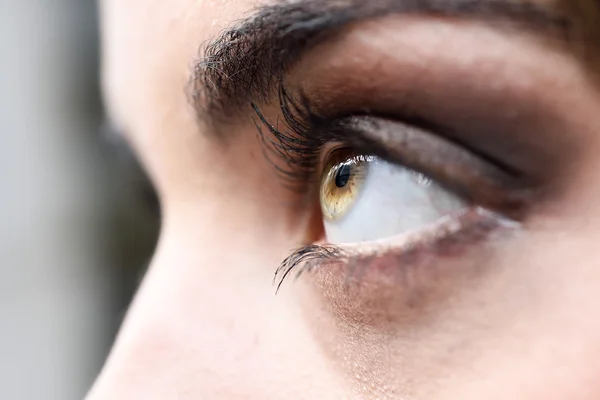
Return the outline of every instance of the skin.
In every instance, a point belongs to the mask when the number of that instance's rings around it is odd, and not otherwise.
[[[419,17],[396,17],[354,25],[338,38],[313,50],[291,71],[289,82],[306,82],[306,91],[319,91],[331,101],[359,102],[352,93],[369,93],[369,98],[382,97],[388,88],[418,94],[420,85],[437,85],[440,98],[454,96],[450,82],[489,82],[492,75],[500,81],[498,104],[524,98],[551,121],[539,136],[551,158],[538,173],[551,175],[551,190],[531,206],[525,225],[517,232],[436,263],[442,273],[417,273],[417,295],[409,305],[400,282],[385,274],[370,271],[360,291],[350,295],[342,290],[338,272],[316,274],[288,284],[275,297],[271,279],[276,268],[291,250],[315,238],[314,208],[298,209],[288,205],[298,195],[285,190],[262,154],[254,125],[247,121],[219,131],[236,138],[224,146],[216,141],[209,125],[199,120],[184,91],[200,45],[252,10],[256,2],[236,0],[102,0],[101,5],[103,28],[103,85],[107,111],[138,153],[159,194],[162,211],[162,232],[151,267],[131,307],[111,355],[87,399],[93,400],[116,399],[412,399],[600,399],[600,325],[596,305],[600,303],[600,218],[600,181],[596,178],[600,167],[600,100],[593,54],[583,59],[560,46],[530,34],[507,33],[480,23]],[[267,115],[275,116],[275,108],[266,103]],[[439,113],[449,115],[459,111],[450,107]]]

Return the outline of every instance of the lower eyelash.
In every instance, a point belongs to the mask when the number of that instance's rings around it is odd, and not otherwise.
[[[348,258],[342,247],[330,244],[313,244],[296,250],[281,263],[274,274],[273,282],[276,286],[276,294],[288,276],[294,271],[294,276],[297,280],[304,272],[310,272],[311,270],[327,260],[342,260]]]
[[[336,245],[328,244],[306,246],[297,250],[284,260],[276,271],[273,282],[277,293],[288,276],[300,277],[303,273],[332,264],[345,265],[348,279],[360,280],[361,271],[369,268],[388,269],[400,269],[421,265],[427,259],[434,256],[455,256],[463,252],[467,247],[487,239],[494,233],[500,231],[515,231],[521,228],[520,224],[479,207],[472,207],[457,214],[444,218],[429,226],[417,231],[378,241],[361,243]]]

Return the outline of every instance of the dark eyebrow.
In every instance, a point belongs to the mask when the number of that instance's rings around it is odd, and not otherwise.
[[[330,38],[344,27],[352,23],[394,14],[422,14],[438,16],[452,16],[494,21],[503,20],[518,23],[537,32],[553,31],[562,37],[568,37],[570,24],[566,18],[552,12],[548,9],[529,2],[514,2],[507,0],[343,0],[326,2],[322,0],[284,1],[278,3],[259,7],[252,16],[233,25],[207,44],[202,51],[203,55],[194,68],[191,83],[191,100],[202,120],[218,120],[222,122],[231,122],[237,113],[252,101],[267,101],[285,74],[300,58],[305,51]]]

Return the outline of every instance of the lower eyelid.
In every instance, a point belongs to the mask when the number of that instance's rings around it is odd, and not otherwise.
[[[336,246],[325,245],[311,249],[314,254],[321,252],[316,258],[309,258],[309,262],[294,273],[287,269],[279,270],[280,274],[287,273],[292,276],[308,272],[303,278],[315,292],[314,295],[324,301],[323,305],[337,318],[353,326],[406,323],[408,318],[414,319],[422,318],[445,303],[446,299],[459,294],[467,287],[476,287],[484,275],[494,272],[494,268],[485,268],[494,257],[496,249],[502,244],[517,236],[522,229],[520,225],[481,209],[472,208],[453,218],[442,221],[421,231],[379,242]]]
[[[439,277],[438,270],[450,260],[460,262],[463,257],[475,247],[482,248],[484,243],[492,242],[497,238],[521,231],[520,224],[478,207],[473,207],[451,216],[444,218],[429,226],[414,232],[372,242],[336,245],[327,244],[310,246],[299,250],[286,259],[277,271],[275,277],[278,291],[283,281],[290,277],[298,277],[306,273],[315,273],[313,279],[326,283],[328,293],[351,287],[360,292],[376,292],[375,296],[380,296],[387,291],[396,296],[415,290],[417,285],[427,285],[428,277]],[[412,282],[397,278],[408,275],[425,277]],[[454,271],[447,270],[443,272],[451,275]]]

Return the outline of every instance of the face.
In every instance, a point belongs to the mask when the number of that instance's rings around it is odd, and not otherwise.
[[[139,155],[160,195],[163,228],[154,258],[109,359],[88,399],[600,399],[600,201],[600,106],[598,34],[600,3],[590,0],[317,1],[175,0],[102,0],[103,82],[107,110]]]

